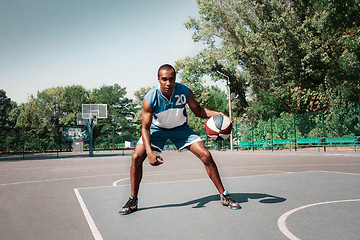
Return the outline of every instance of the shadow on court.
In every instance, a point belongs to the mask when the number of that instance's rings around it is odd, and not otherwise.
[[[139,210],[126,216],[118,214],[118,210],[126,201],[129,195],[129,186],[78,189],[82,201],[94,223],[92,230],[103,237],[96,239],[119,239],[119,235],[124,239],[235,239],[289,239],[285,235],[287,231],[303,239],[353,239],[360,234],[358,226],[360,213],[357,209],[360,205],[360,196],[358,191],[360,182],[359,175],[355,174],[345,174],[319,171],[321,172],[305,172],[231,178],[223,180],[228,189],[233,190],[230,194],[233,199],[240,203],[242,209],[232,210],[221,205],[219,194],[214,194],[213,186],[209,180],[198,180],[179,182],[167,182],[143,184],[139,197]],[[287,215],[280,225],[278,221],[282,215],[294,209],[298,209],[292,214]]]
[[[241,204],[242,203],[243,203],[249,202],[250,199],[262,199],[258,201],[261,203],[268,204],[280,203],[286,201],[286,199],[284,198],[266,194],[260,193],[232,193],[231,196],[234,200]],[[182,207],[188,206],[196,204],[197,205],[191,208],[202,208],[206,207],[207,204],[211,202],[219,202],[219,195],[217,194],[189,201],[183,203],[175,204],[168,204],[150,207],[140,208],[139,207],[138,211],[142,211],[146,210],[155,209],[167,208]]]

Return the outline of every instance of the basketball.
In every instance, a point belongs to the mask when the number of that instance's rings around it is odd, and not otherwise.
[[[220,115],[216,115],[210,118],[209,118],[206,124],[206,132],[207,134],[211,139],[219,141],[227,139],[230,135],[232,130],[232,124],[231,120],[227,117]]]

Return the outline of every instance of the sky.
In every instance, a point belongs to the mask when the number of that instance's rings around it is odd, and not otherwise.
[[[175,64],[176,60],[195,55],[204,47],[201,43],[194,43],[192,39],[192,31],[185,28],[184,23],[190,17],[198,17],[198,10],[195,0],[19,0],[0,0],[0,88],[5,90],[7,96],[19,104],[27,102],[31,95],[36,96],[37,92],[48,88],[73,85],[81,85],[87,89],[99,88],[103,85],[112,85],[116,83],[122,87],[126,87],[128,97],[133,98],[133,92],[143,87],[149,87],[157,84],[157,70],[163,63]]]

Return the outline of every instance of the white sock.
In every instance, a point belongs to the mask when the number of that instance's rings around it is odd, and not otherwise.
[[[226,190],[221,194],[226,196],[227,195],[229,195],[229,194],[227,190]]]

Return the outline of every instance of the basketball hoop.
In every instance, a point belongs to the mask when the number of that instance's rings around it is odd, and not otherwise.
[[[81,114],[83,119],[86,119],[89,129],[89,156],[93,158],[93,134],[92,127],[93,129],[93,124],[97,124],[97,119],[102,119],[107,118],[107,104],[82,104],[82,114]]]
[[[107,118],[107,104],[82,104],[82,117],[85,119],[89,119],[96,115],[96,118],[100,119],[105,118]]]
[[[92,123],[95,124],[97,124],[98,114],[91,114]]]

